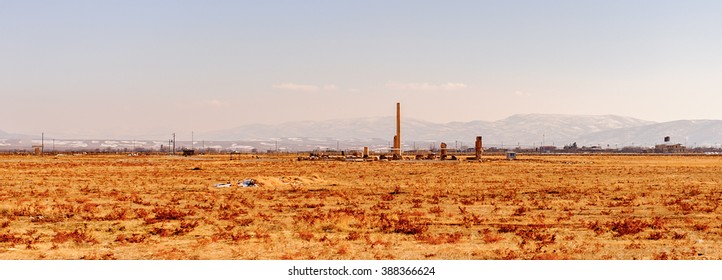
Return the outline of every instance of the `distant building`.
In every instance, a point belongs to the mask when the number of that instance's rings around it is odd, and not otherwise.
[[[671,139],[670,136],[665,136],[664,139],[664,143],[655,145],[655,153],[682,153],[686,152],[686,147],[681,145],[682,144],[670,144]]]
[[[506,158],[509,160],[515,160],[517,155],[515,151],[507,151],[506,154]]]
[[[655,153],[683,153],[687,151],[686,147],[680,144],[657,144],[659,145],[655,145]]]

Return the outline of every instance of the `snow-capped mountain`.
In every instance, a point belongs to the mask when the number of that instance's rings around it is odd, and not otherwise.
[[[485,121],[455,122],[442,124],[406,118],[401,120],[402,140],[406,145],[411,145],[413,141],[424,142],[473,142],[477,135],[483,136],[486,145],[539,145],[543,142],[547,145],[572,143],[583,135],[608,130],[635,127],[652,124],[651,122],[628,117],[610,115],[602,116],[530,114],[523,114],[492,122]],[[395,132],[395,117],[379,117],[375,118],[348,119],[313,122],[293,122],[276,125],[249,125],[227,130],[208,133],[210,138],[222,140],[245,139],[267,139],[276,137],[324,137],[336,139],[392,139]]]

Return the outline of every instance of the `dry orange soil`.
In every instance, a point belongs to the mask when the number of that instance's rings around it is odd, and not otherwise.
[[[0,156],[0,259],[722,259],[722,156],[519,156],[519,161],[505,161],[499,156],[485,156],[483,162],[415,161],[393,162],[348,162],[296,161],[293,157],[231,160],[226,156],[197,156],[188,158],[164,156]],[[236,186],[237,180],[253,177],[259,185],[246,188]],[[233,182],[233,187],[215,188],[215,183]]]

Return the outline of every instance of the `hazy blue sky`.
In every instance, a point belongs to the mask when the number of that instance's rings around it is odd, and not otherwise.
[[[402,102],[403,116],[437,122],[501,119],[517,113],[616,114],[657,121],[680,119],[722,119],[722,1],[286,1],[0,1],[0,130],[22,133],[56,132],[60,131],[99,136],[214,130],[246,124],[394,115],[395,101]]]

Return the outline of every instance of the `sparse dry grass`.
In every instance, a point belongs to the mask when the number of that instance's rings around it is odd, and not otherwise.
[[[520,156],[520,161],[508,162],[497,156],[486,156],[484,162],[298,162],[291,158],[230,160],[225,156],[169,157],[83,156],[41,157],[1,155],[0,160],[0,259],[722,259],[722,208],[722,156]],[[214,188],[215,183],[235,182],[245,178],[256,178],[259,187]]]

